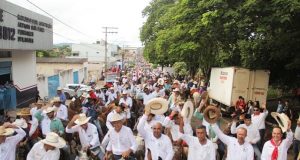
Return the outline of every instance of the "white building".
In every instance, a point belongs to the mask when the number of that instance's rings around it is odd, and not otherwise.
[[[94,44],[83,44],[85,43],[77,44],[72,44],[71,49],[72,47],[72,57],[84,58],[88,58],[88,62],[94,63],[96,62],[101,63],[105,62],[105,43],[104,41],[98,42]],[[118,55],[118,46],[113,44],[107,44],[107,57],[109,62],[115,60],[114,56]]]
[[[37,92],[36,67],[36,55],[35,50],[52,49],[53,43],[53,24],[52,19],[49,18],[8,2],[4,0],[0,0],[0,109],[6,109],[26,106],[35,100],[35,96]]]

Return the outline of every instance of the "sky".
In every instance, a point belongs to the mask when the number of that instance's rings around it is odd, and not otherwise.
[[[61,43],[94,43],[98,40],[104,40],[105,36],[103,27],[113,27],[118,28],[108,30],[116,33],[107,35],[108,42],[117,44],[121,47],[126,46],[138,47],[142,46],[139,37],[140,28],[146,20],[142,15],[142,10],[148,5],[151,0],[28,0],[33,3],[57,18],[58,19],[83,33],[76,32],[63,24],[53,19],[53,28],[55,33],[64,36],[62,37],[54,34],[54,44]],[[33,11],[47,16],[47,14],[35,7],[26,0],[6,0],[8,1]]]

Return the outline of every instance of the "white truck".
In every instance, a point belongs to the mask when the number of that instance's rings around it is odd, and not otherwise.
[[[243,68],[233,67],[227,67],[225,68],[212,68],[210,78],[208,90],[209,96],[212,99],[222,104],[222,111],[228,113],[230,107],[235,106],[235,102],[237,101],[239,96],[244,97],[245,103],[249,100],[255,101],[259,101],[261,104],[266,102],[268,88],[270,72],[269,70],[251,70]]]

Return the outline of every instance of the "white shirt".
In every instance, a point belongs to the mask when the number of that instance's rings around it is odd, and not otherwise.
[[[267,110],[263,112],[258,115],[254,115],[254,114],[251,115],[251,119],[252,123],[256,125],[257,127],[258,125],[258,129],[265,129],[265,120],[268,114],[268,111]]]
[[[154,98],[153,95],[154,94],[148,94],[148,95],[145,93],[143,93],[143,104],[146,105],[150,100]]]
[[[287,136],[286,139],[282,140],[282,141],[278,148],[278,160],[287,160],[287,152],[289,148],[293,142],[293,134],[290,130],[290,132],[287,132]],[[261,158],[261,160],[271,160],[271,158],[273,151],[275,147],[271,144],[270,140],[266,142],[265,143],[263,147]]]
[[[68,110],[66,106],[62,104],[61,103],[59,107],[55,107],[57,108],[56,117],[62,120],[66,120],[64,121],[68,120]]]
[[[32,125],[31,126],[29,132],[29,137],[31,137],[35,132],[39,124],[38,125],[38,120],[34,117],[33,116],[31,121],[28,122]]]
[[[181,137],[181,139],[185,141],[188,145],[189,146],[188,155],[188,160],[215,160],[216,158],[216,151],[214,145],[211,141],[207,139],[206,145],[205,143],[204,145],[200,144],[200,143],[198,138],[190,135],[184,134]]]
[[[5,141],[6,142],[1,143],[0,146],[0,159],[3,160],[15,160],[16,150],[16,146],[26,135],[25,131],[23,129],[19,128],[14,130],[18,133],[16,135],[7,137]]]
[[[27,160],[59,160],[60,154],[60,150],[57,148],[53,149],[55,150],[50,150],[46,151],[44,148],[44,143],[43,143],[40,141],[36,143],[30,151],[27,156]]]
[[[130,109],[132,106],[132,101],[131,97],[127,97],[126,100],[122,97],[119,102],[119,106],[120,105],[123,103],[126,104]]]
[[[223,143],[227,145],[227,156],[226,160],[253,160],[254,158],[254,151],[252,145],[246,141],[241,145],[239,144],[237,139],[233,137],[228,136],[223,133],[215,123],[213,126],[212,124],[212,128],[218,137]]]
[[[115,92],[113,93],[109,91],[105,94],[108,96],[108,102],[112,102],[113,101],[117,98],[117,94]]]
[[[252,123],[248,126],[245,124],[240,124],[237,128],[236,126],[236,122],[233,122],[231,126],[231,132],[232,134],[236,134],[237,133],[237,129],[242,127],[246,129],[247,131],[247,135],[245,139],[248,142],[252,144],[255,144],[261,139],[260,136],[258,128],[253,124]]]
[[[164,160],[172,160],[174,153],[171,141],[169,137],[163,134],[162,133],[160,138],[158,138],[154,137],[153,132],[148,132],[144,129],[144,125],[146,121],[147,117],[148,116],[143,115],[140,120],[137,126],[137,129],[140,135],[144,138],[145,142],[146,153],[144,154],[147,155],[148,153],[148,149],[150,149],[152,158],[153,160],[157,160],[159,156],[160,157]],[[145,156],[145,160],[147,160],[147,156]]]
[[[104,93],[102,91],[99,93],[100,92],[96,93],[97,98],[102,99],[103,103],[104,102],[106,101]]]
[[[72,126],[69,130],[67,126],[66,128],[66,132],[69,133],[71,133],[78,132],[81,144],[84,147],[91,145],[92,147],[90,148],[93,148],[100,145],[99,138],[96,126],[90,123],[86,123],[88,124],[87,130],[85,130],[79,125]]]
[[[300,128],[297,124],[295,131],[294,136],[296,140],[300,141]]]
[[[107,116],[106,125],[109,130],[114,129],[114,128],[111,123],[112,118],[113,114],[118,113],[114,110],[110,112]],[[125,112],[124,112],[120,114],[123,118],[125,121],[127,118],[126,114],[127,115]]]
[[[130,148],[134,153],[137,149],[137,143],[131,129],[125,126],[122,126],[121,130],[118,132],[115,131],[115,129],[109,130],[108,135],[110,137],[109,139],[109,143],[106,149],[108,150],[106,151],[111,151],[116,155],[122,155],[122,153],[129,150]]]
[[[169,117],[166,117],[163,123],[163,124],[166,128],[170,128],[171,136],[172,134],[172,139],[175,141],[179,140],[181,135],[180,130],[180,129],[179,125],[175,124],[174,120],[173,122]],[[192,127],[191,127],[189,123],[184,122],[184,126],[183,129],[184,133],[189,135],[193,135]]]

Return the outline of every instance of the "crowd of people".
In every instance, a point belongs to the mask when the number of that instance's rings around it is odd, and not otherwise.
[[[194,79],[178,80],[168,74],[158,71],[136,69],[121,77],[117,77],[112,87],[105,90],[95,85],[83,92],[77,94],[67,106],[65,97],[61,88],[57,88],[57,94],[48,105],[41,102],[34,103],[31,107],[23,108],[17,112],[17,118],[13,121],[6,121],[0,127],[0,159],[7,160],[23,159],[32,160],[84,159],[94,159],[107,160],[112,159],[116,160],[123,159],[132,160],[136,159],[155,160],[220,160],[224,159],[231,160],[287,160],[288,150],[293,143],[294,149],[294,159],[296,160],[299,152],[300,136],[300,119],[297,123],[294,136],[291,127],[291,122],[286,114],[276,113],[271,115],[277,120],[279,125],[273,127],[271,139],[265,139],[265,119],[269,113],[266,104],[259,105],[259,102],[252,102],[247,105],[244,101],[243,97],[239,97],[232,115],[232,122],[226,125],[220,118],[220,109],[218,105],[210,102],[204,81]]]

